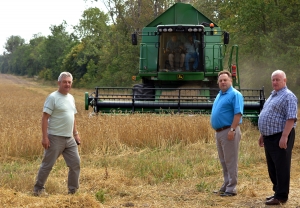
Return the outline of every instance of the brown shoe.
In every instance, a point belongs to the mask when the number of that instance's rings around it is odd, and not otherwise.
[[[267,197],[266,196],[266,200],[270,200],[270,199],[274,198],[274,195],[271,196]]]
[[[284,203],[288,200],[282,200],[274,198],[272,198],[264,203],[267,205],[279,205]]]

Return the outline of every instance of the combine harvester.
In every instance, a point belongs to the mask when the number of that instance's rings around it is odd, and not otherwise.
[[[149,112],[158,113],[195,113],[210,114],[214,100],[219,90],[217,82],[219,72],[225,69],[229,70],[233,76],[233,86],[243,94],[244,98],[244,116],[256,123],[260,112],[265,101],[264,89],[241,89],[240,86],[238,60],[238,46],[234,45],[230,48],[229,54],[227,54],[228,66],[224,66],[226,52],[229,41],[229,33],[224,31],[200,12],[189,4],[180,3],[176,3],[146,26],[143,29],[141,34],[136,33],[132,34],[132,44],[137,46],[137,34],[142,36],[142,41],[140,44],[140,59],[138,76],[133,76],[132,79],[140,83],[131,88],[96,87],[92,94],[85,93],[85,108],[87,111],[90,105],[94,112],[111,113],[132,113],[136,112],[143,113]],[[196,46],[197,55],[193,58],[187,59],[184,67],[180,67],[180,57],[182,53],[186,59],[185,51],[180,49],[176,52],[178,57],[174,56],[174,64],[170,63],[169,54],[165,52],[167,43],[174,34],[183,45],[192,36],[194,41],[199,43]],[[194,62],[198,60],[198,66],[193,70]],[[187,70],[187,64],[191,70]]]

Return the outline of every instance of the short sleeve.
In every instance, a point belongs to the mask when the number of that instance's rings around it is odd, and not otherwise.
[[[45,104],[44,102],[43,112],[44,112],[50,115],[52,114],[55,104],[55,98],[53,96],[49,95],[46,99]]]

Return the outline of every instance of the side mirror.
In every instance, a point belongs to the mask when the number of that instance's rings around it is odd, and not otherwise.
[[[230,40],[229,36],[229,33],[228,32],[224,32],[224,42],[225,46],[227,44],[229,44],[229,38]]]
[[[131,35],[132,41],[132,45],[137,45],[137,35],[138,34],[134,33]]]

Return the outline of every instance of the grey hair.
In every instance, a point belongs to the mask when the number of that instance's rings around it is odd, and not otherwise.
[[[271,77],[273,77],[275,75],[280,74],[278,75],[283,75],[283,78],[286,78],[286,75],[284,71],[280,70],[276,70],[272,73]]]
[[[61,81],[63,77],[70,77],[72,80],[73,82],[73,77],[71,73],[67,72],[61,72],[58,78],[58,81]]]

